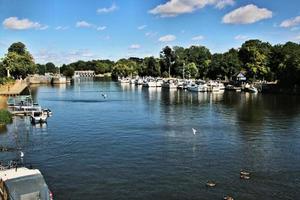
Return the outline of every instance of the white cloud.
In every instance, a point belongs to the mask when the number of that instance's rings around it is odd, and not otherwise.
[[[300,24],[300,16],[297,16],[297,17],[290,19],[285,20],[279,25],[281,26],[279,27],[288,28],[296,26]]]
[[[245,40],[249,39],[249,37],[245,35],[237,35],[233,38],[236,40]]]
[[[215,6],[216,8],[221,9],[222,9],[229,5],[232,6],[236,3],[235,2],[234,0],[220,0],[222,1],[218,1]]]
[[[155,32],[149,31],[150,32],[146,32],[145,35],[147,37],[152,38],[150,37],[155,37],[158,33],[159,32]]]
[[[40,30],[44,30],[48,28],[48,26],[47,25],[43,25],[37,22],[30,21],[30,20],[25,18],[23,19],[18,19],[18,17],[9,17],[4,20],[3,23],[2,23],[5,28],[9,29],[18,30],[35,29]]]
[[[88,28],[93,27],[93,24],[91,24],[85,21],[79,21],[76,23],[76,27],[81,28]]]
[[[39,52],[35,53],[34,52],[34,57],[37,63],[43,63],[52,62],[58,65],[71,63],[80,60],[90,60],[100,58],[88,49],[81,49],[73,51],[62,52],[52,51],[48,49],[41,49]]]
[[[272,18],[273,12],[265,8],[258,8],[256,5],[250,4],[243,7],[238,8],[227,14],[223,17],[223,23],[230,24],[251,24],[259,21],[265,19]]]
[[[109,13],[114,11],[118,9],[118,7],[114,4],[111,5],[113,6],[106,8],[101,8],[97,9],[97,13],[100,14]]]
[[[136,49],[140,49],[142,47],[138,44],[134,44],[130,45],[129,49],[136,50]]]
[[[58,26],[54,29],[57,30],[66,30],[70,27],[66,26]]]
[[[176,36],[172,35],[168,34],[170,35],[167,35],[160,37],[158,41],[163,42],[170,42],[176,40]]]
[[[191,13],[208,5],[214,5],[218,8],[223,8],[228,5],[232,5],[234,2],[234,0],[170,0],[165,3],[157,6],[148,12],[155,15],[159,15],[162,17],[173,17],[178,15],[187,13]]]
[[[191,39],[194,41],[199,41],[204,39],[204,36],[200,35],[196,36]]]
[[[148,26],[146,25],[142,25],[137,28],[138,30],[142,30],[146,28]]]
[[[99,31],[102,31],[106,29],[108,27],[104,26],[101,26],[97,27],[98,32]]]

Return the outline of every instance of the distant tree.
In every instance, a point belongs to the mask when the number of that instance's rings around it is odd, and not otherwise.
[[[45,66],[46,68],[46,72],[49,73],[57,73],[58,71],[56,67],[52,62],[48,62],[48,64],[47,62]]]
[[[211,60],[211,55],[210,50],[203,46],[191,46],[186,50],[187,52],[187,62],[194,62],[196,65],[198,69],[199,75],[202,78],[206,76],[208,72],[208,68],[210,64]]]
[[[232,76],[241,71],[242,64],[239,58],[239,55],[238,50],[237,50],[233,48],[223,54],[223,63],[226,76],[229,80],[232,80]]]
[[[187,64],[184,68],[185,73],[185,77],[193,78],[197,77],[198,73],[198,68],[197,68],[195,63],[192,62],[192,63]]]
[[[175,74],[174,71],[174,69],[172,68],[176,58],[174,51],[168,46],[167,46],[163,48],[163,49],[160,53],[160,67],[162,71],[166,71],[167,72],[169,76],[173,74]]]
[[[275,45],[272,50],[271,55],[270,63],[270,67],[274,73],[275,77],[279,80],[282,85],[290,86],[296,84],[300,84],[300,45],[292,42],[287,42],[286,44],[282,45]]]
[[[42,64],[36,64],[37,73],[41,75],[44,75],[46,71],[45,72],[46,66]]]
[[[36,72],[36,66],[34,62],[34,60],[31,54],[27,51],[25,46],[23,43],[19,42],[18,43],[14,43],[8,48],[8,52],[5,56],[2,61],[2,68],[3,66],[6,70],[10,70],[10,74],[16,78],[20,77],[21,75],[24,79],[28,74],[32,74]]]
[[[147,75],[149,76],[156,77],[160,76],[160,66],[158,61],[153,57],[147,57],[144,59],[144,63],[143,63],[146,69],[146,71],[145,69]]]
[[[21,42],[15,42],[17,43],[13,43],[8,49],[8,53],[12,53],[13,52],[19,55],[25,55],[27,52],[25,45]]]
[[[240,49],[239,53],[239,57],[242,63],[244,68],[247,72],[247,76],[253,78],[263,78],[268,74],[270,70],[268,66],[269,58],[271,51],[272,46],[268,43],[260,41],[261,40],[249,40],[244,43]]]

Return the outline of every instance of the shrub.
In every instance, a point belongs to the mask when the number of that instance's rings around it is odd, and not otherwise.
[[[4,125],[8,124],[12,122],[12,115],[8,110],[2,109],[0,111],[0,124]]]

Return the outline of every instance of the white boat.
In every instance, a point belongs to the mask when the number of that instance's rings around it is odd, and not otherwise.
[[[156,81],[154,80],[147,80],[149,81],[144,81],[146,82],[142,85],[145,87],[156,87]]]
[[[219,82],[218,85],[219,90],[225,90],[225,85],[224,84]]]
[[[163,81],[162,79],[157,79],[156,82],[156,87],[162,87]]]
[[[207,90],[207,85],[205,84],[198,84],[200,85],[195,84],[191,84],[187,89],[190,91],[197,92],[206,92]]]
[[[138,79],[135,80],[135,85],[143,85],[143,79],[140,78]]]
[[[135,79],[130,79],[130,84],[133,84],[131,85],[135,84],[136,79],[135,81]]]
[[[122,84],[123,83],[130,83],[130,79],[126,78],[120,78],[122,79],[118,79],[118,82]]]
[[[3,169],[0,169],[0,199],[3,200],[14,200],[12,199],[19,200],[53,200],[53,196],[46,183],[40,171],[36,169],[29,169],[25,167],[6,167],[0,166]]]
[[[43,123],[47,122],[48,114],[47,112],[39,111],[33,111],[31,115],[30,114],[31,120],[31,122],[34,124],[39,123]]]
[[[50,109],[46,108],[41,110],[43,111],[42,112],[46,113],[48,117],[51,116],[52,116],[52,111]]]
[[[67,82],[67,81],[66,77],[62,76],[58,75],[60,76],[56,76],[52,77],[51,83],[54,84],[66,84]]]
[[[164,81],[162,85],[160,85],[164,88],[173,89],[177,89],[177,84],[172,80],[167,80],[169,81]]]
[[[258,93],[258,89],[256,87],[252,86],[251,85],[248,89],[249,92],[252,93]]]
[[[213,86],[211,90],[211,92],[216,93],[220,92],[221,91],[219,87],[217,86]]]

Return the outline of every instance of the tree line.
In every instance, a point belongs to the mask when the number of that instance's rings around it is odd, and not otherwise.
[[[232,80],[237,73],[242,72],[250,80],[264,80],[271,81],[278,80],[280,84],[289,86],[300,83],[300,44],[289,42],[283,44],[271,45],[270,43],[257,40],[248,40],[242,44],[240,48],[236,49],[233,48],[223,53],[216,53],[212,54],[209,49],[204,46],[191,46],[188,48],[177,46],[171,47],[167,46],[162,49],[158,58],[152,57],[139,58],[133,57],[121,59],[115,62],[110,60],[105,60],[79,61],[69,64],[65,64],[60,67],[60,72],[67,76],[72,76],[75,70],[94,70],[96,74],[111,73],[113,78],[139,75],[140,76],[167,77],[178,77],[208,79],[221,79]],[[46,72],[57,73],[59,68],[50,62],[46,64],[35,64],[34,59],[28,51],[23,43],[18,42],[11,45],[8,49],[8,53],[1,59],[0,66],[0,77],[6,76],[6,70],[10,69],[11,75],[15,77],[21,76],[24,77],[30,74],[36,73],[43,74]]]

